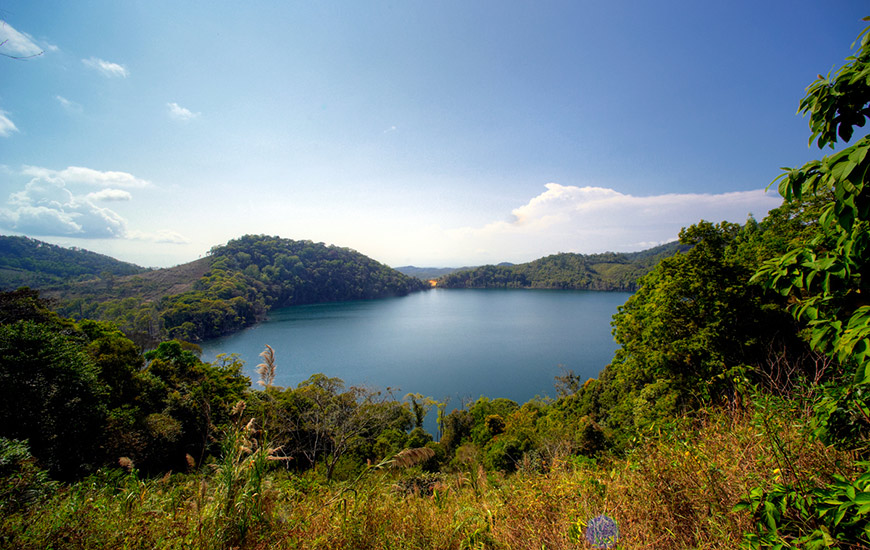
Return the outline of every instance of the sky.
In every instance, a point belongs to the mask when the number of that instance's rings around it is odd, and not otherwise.
[[[681,228],[702,220],[744,222],[751,213],[758,220],[782,201],[768,186],[784,167],[797,166],[828,153],[809,146],[807,121],[797,114],[798,102],[814,78],[842,65],[868,14],[866,0],[735,0],[728,2],[620,0],[522,1],[228,1],[2,0],[0,10],[0,233],[84,248],[149,267],[166,267],[196,260],[213,247],[246,234],[263,234],[350,247],[390,266],[459,266],[528,261],[559,252],[637,251],[676,239]]]

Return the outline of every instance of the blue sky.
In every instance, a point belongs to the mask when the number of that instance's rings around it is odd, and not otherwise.
[[[783,166],[796,166],[823,153],[807,146],[809,130],[796,110],[805,88],[816,76],[842,64],[868,13],[866,1],[597,1],[543,2],[477,1],[314,2],[12,1],[0,2],[0,7],[0,148],[0,232],[90,249],[145,266],[170,266],[198,258],[212,246],[251,232],[351,247],[389,265],[457,266],[505,261],[521,262],[558,252],[633,251],[675,239],[680,228],[703,219],[743,222],[751,211],[759,219],[781,199],[763,190]]]

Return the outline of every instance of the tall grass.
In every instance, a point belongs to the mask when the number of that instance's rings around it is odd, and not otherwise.
[[[734,505],[754,486],[770,486],[786,475],[825,477],[854,459],[812,442],[802,431],[802,421],[795,407],[765,408],[704,413],[656,432],[627,456],[590,459],[567,457],[552,461],[546,471],[522,471],[512,475],[483,471],[479,466],[440,476],[423,491],[412,480],[425,477],[418,466],[369,468],[362,477],[346,483],[328,483],[309,474],[300,476],[270,467],[268,446],[254,443],[257,434],[253,424],[239,425],[225,436],[223,459],[213,467],[193,474],[175,474],[164,479],[144,480],[121,470],[103,473],[61,490],[51,499],[0,519],[0,546],[25,549],[108,548],[383,549],[528,549],[583,548],[585,541],[569,534],[581,532],[587,520],[603,513],[619,522],[620,549],[738,548],[744,532],[754,529],[748,512],[732,512]]]

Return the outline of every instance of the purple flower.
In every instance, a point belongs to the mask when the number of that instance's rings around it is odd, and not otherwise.
[[[611,518],[603,514],[589,520],[586,527],[586,540],[591,544],[592,548],[601,549],[611,549],[616,548],[619,536],[619,532],[617,522]]]

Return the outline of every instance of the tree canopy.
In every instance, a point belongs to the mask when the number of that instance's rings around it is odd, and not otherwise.
[[[658,261],[685,247],[679,243],[671,243],[640,252],[630,253],[608,253],[587,255],[571,253],[563,253],[552,255],[527,263],[515,265],[507,264],[482,266],[454,271],[438,279],[438,286],[446,288],[523,288],[633,291],[637,289],[640,277],[651,270]]]

